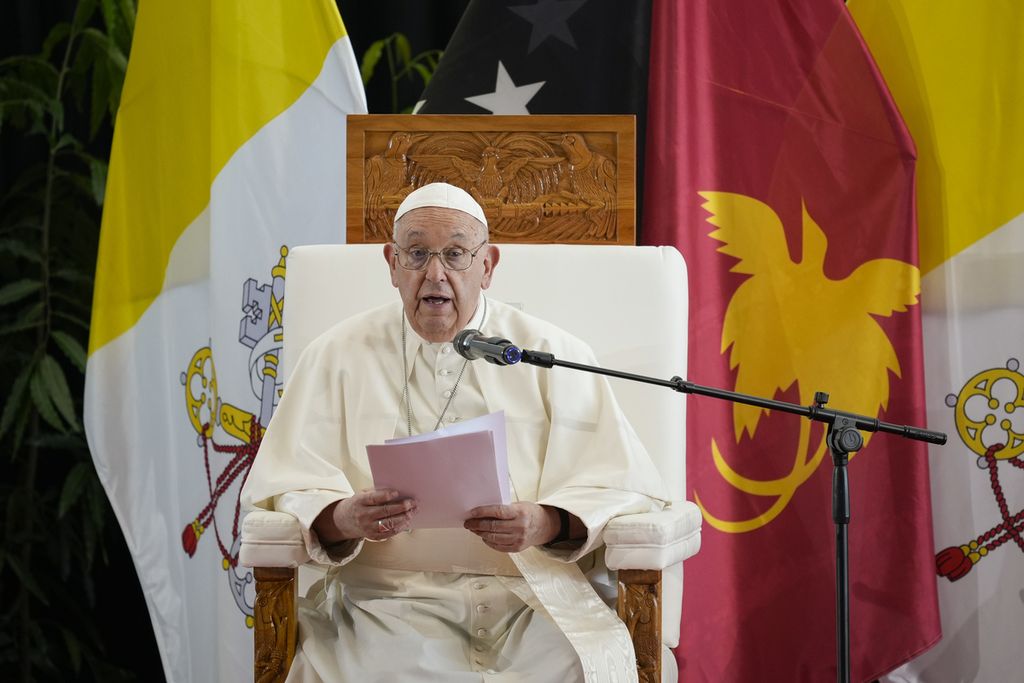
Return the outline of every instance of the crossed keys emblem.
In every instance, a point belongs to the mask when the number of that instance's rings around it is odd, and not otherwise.
[[[278,367],[283,338],[283,319],[286,246],[281,246],[279,262],[271,269],[271,285],[261,285],[252,277],[243,284],[242,313],[239,329],[239,342],[249,348],[248,371],[252,392],[259,401],[258,410],[251,412],[222,400],[219,394],[212,348],[206,345],[195,352],[181,376],[188,418],[197,435],[197,445],[202,449],[204,473],[208,496],[206,504],[184,528],[181,535],[183,549],[190,557],[194,556],[202,536],[212,527],[220,554],[222,567],[227,573],[232,595],[249,628],[254,626],[252,590],[248,590],[253,582],[252,572],[238,568],[238,555],[241,543],[239,527],[241,487],[251,467],[282,390]],[[231,524],[228,536],[223,514],[218,524],[218,510],[222,499],[227,499]],[[213,438],[216,426],[234,442],[218,442]]]
[[[945,404],[955,411],[955,425],[962,441],[977,457],[977,466],[987,472],[1002,522],[964,544],[943,549],[936,556],[937,573],[953,582],[962,578],[979,562],[1011,539],[1024,553],[1024,509],[1011,514],[1000,479],[1000,462],[1024,470],[1024,460],[1020,457],[1024,451],[1024,376],[1020,372],[1019,360],[1010,358],[1005,367],[984,370],[968,380],[958,394],[948,394]]]

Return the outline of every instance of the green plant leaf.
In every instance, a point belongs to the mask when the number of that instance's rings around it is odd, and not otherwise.
[[[119,0],[120,11],[122,16],[124,29],[123,34],[126,38],[123,43],[119,43],[122,50],[127,54],[129,49],[134,29],[136,18],[136,9],[134,0]]]
[[[79,462],[72,467],[64,481],[60,497],[58,509],[58,519],[62,519],[66,514],[70,507],[76,503],[85,489],[87,478],[92,468],[85,462]]]
[[[0,239],[0,252],[5,252],[36,264],[41,264],[42,260],[35,248],[21,241],[14,238],[9,238],[5,239]]]
[[[102,66],[98,65],[93,71],[92,80],[92,91],[90,97],[90,119],[89,140],[93,139],[99,130],[108,111],[108,103],[110,84],[109,71]]]
[[[34,401],[26,401],[16,413],[14,420],[14,424],[11,439],[10,458],[12,462],[15,461],[21,452],[21,446],[25,432],[35,412],[32,408]],[[29,384],[29,393],[31,393],[31,384]]]
[[[59,75],[57,68],[49,62],[45,55],[41,56],[33,55],[15,55],[0,60],[0,69],[18,73],[20,78],[24,82],[33,84],[48,92],[53,90]]]
[[[72,32],[76,34],[80,32],[90,21],[96,9],[96,4],[95,0],[79,0],[72,22]]]
[[[40,290],[42,285],[38,280],[26,279],[22,279],[4,286],[0,288],[0,305],[6,305],[23,299]]]
[[[55,153],[69,147],[72,149],[78,149],[80,145],[76,138],[71,133],[63,133],[51,150]]]
[[[57,361],[51,355],[47,354],[40,359],[35,376],[40,376],[51,401],[72,429],[77,432],[80,428],[78,424],[74,403],[64,372]]]
[[[53,50],[57,45],[68,37],[72,26],[67,22],[60,22],[53,26],[44,41],[41,54],[42,59],[49,60]]]
[[[25,391],[34,368],[33,363],[28,363],[23,367],[13,383],[7,397],[0,420],[0,439],[7,432],[14,420],[16,413],[24,403]]]
[[[402,65],[408,65],[411,60],[411,47],[407,37],[402,33],[397,32],[392,35],[398,56]]]
[[[107,163],[99,159],[90,159],[89,165],[92,194],[97,206],[103,206],[108,168]]]
[[[49,602],[47,597],[30,572],[25,570],[20,561],[13,556],[8,556],[8,564],[27,591],[37,598],[44,605],[49,606]]]
[[[60,268],[51,272],[52,277],[69,283],[92,287],[93,283],[93,278],[88,275],[73,268]]]
[[[60,102],[52,97],[50,93],[40,87],[37,83],[8,77],[0,78],[0,103],[5,109],[4,118],[20,129],[47,134],[47,116],[53,117],[60,126],[63,122],[63,108]]]
[[[52,316],[71,322],[87,331],[89,330],[89,326],[88,322],[76,316],[60,311],[54,311]]]
[[[420,75],[423,81],[424,87],[428,85],[432,76],[431,71],[423,64],[414,62],[410,66],[417,71]]]
[[[38,324],[43,322],[44,303],[41,301],[35,301],[22,310],[18,315],[21,322],[26,323],[33,323]]]
[[[115,42],[108,37],[106,44],[106,55],[109,66],[112,67],[113,71],[119,73],[123,76],[127,68],[127,56],[119,47]]]
[[[82,655],[81,644],[76,635],[71,631],[65,628],[61,628],[62,633],[66,649],[74,672],[79,675],[81,669]]]
[[[87,357],[86,353],[80,342],[66,332],[58,330],[51,331],[51,337],[57,345],[79,370],[84,373],[86,367]]]
[[[0,337],[4,337],[10,335],[35,329],[42,325],[42,321],[38,319],[34,320],[24,320],[1,327],[0,328]]]
[[[89,37],[96,47],[95,57],[92,67],[92,85],[90,97],[90,140],[94,137],[108,111],[111,83],[109,67],[102,55],[106,55],[109,49],[109,41],[107,37],[92,28],[83,33],[83,38]]]
[[[61,422],[59,415],[51,400],[45,380],[37,364],[37,366],[29,382],[29,390],[34,404],[41,418],[48,424],[55,429],[63,433],[67,431],[65,426]]]
[[[380,59],[385,45],[385,39],[381,39],[373,42],[369,47],[364,54],[360,69],[362,78],[364,85],[367,85],[372,76],[376,66]]]
[[[83,299],[83,292],[77,291],[66,293],[52,288],[50,292],[51,304],[56,307],[57,303],[66,304],[70,307],[86,313],[91,310],[88,300]]]
[[[100,0],[99,6],[103,17],[103,21],[107,34],[113,34],[120,22],[120,15],[115,0]]]

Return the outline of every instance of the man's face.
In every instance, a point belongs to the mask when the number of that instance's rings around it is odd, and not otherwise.
[[[430,342],[448,342],[466,326],[475,313],[481,290],[489,287],[499,256],[497,247],[487,244],[479,250],[468,269],[460,271],[446,270],[439,257],[431,255],[424,270],[408,270],[398,264],[396,247],[390,243],[384,246],[384,255],[389,265],[393,285],[399,289],[407,319],[412,327],[421,337]],[[458,210],[435,207],[421,207],[404,214],[396,224],[395,242],[404,250],[416,248],[437,252],[454,247],[472,251],[483,242],[485,233],[482,225],[470,215]]]

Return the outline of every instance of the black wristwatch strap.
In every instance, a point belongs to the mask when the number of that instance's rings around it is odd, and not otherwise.
[[[559,507],[555,507],[556,511],[558,512],[560,525],[559,527],[559,531],[556,537],[546,545],[551,545],[570,540],[570,519],[568,511]]]

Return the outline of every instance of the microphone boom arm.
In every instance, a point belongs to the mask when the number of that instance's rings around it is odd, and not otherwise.
[[[852,421],[855,429],[873,432],[880,431],[894,434],[907,438],[942,445],[946,443],[947,435],[913,426],[889,423],[873,418],[848,412],[823,408],[829,397],[821,391],[816,393],[814,405],[807,406],[706,386],[687,381],[677,376],[668,380],[557,359],[553,354],[521,348],[521,362],[546,368],[558,366],[623,379],[661,386],[686,394],[693,394],[795,414],[831,425],[839,416]]]

